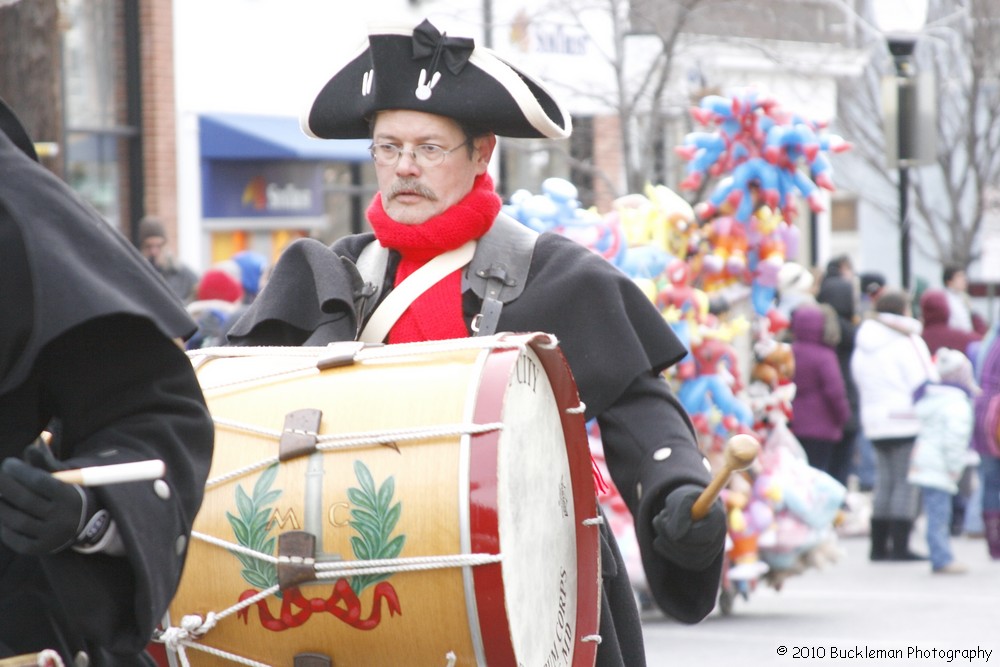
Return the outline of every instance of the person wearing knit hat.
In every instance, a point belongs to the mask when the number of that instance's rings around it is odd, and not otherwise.
[[[920,421],[920,427],[912,454],[907,478],[909,482],[920,488],[926,523],[926,535],[932,572],[938,574],[963,574],[967,568],[954,559],[950,544],[950,534],[952,522],[953,500],[959,489],[958,484],[966,465],[974,422],[973,401],[979,390],[974,378],[972,363],[965,353],[943,346],[934,354],[934,363],[941,381],[925,383],[914,394],[914,410]]]
[[[793,311],[801,304],[815,304],[815,297],[813,291],[815,280],[813,273],[806,267],[793,261],[786,261],[779,270],[777,280],[777,287],[778,297],[775,307],[784,317],[790,321]]]
[[[187,342],[185,349],[190,350],[223,345],[230,327],[246,309],[243,300],[244,294],[242,285],[232,272],[238,268],[235,263],[227,261],[214,266],[203,273],[197,289],[196,299],[185,307],[198,324],[198,331]]]
[[[133,244],[60,179],[38,162],[31,141],[13,111],[0,99],[0,256],[4,285],[0,301],[0,525],[0,657],[42,662],[102,667],[154,665],[145,650],[174,595],[186,558],[193,521],[201,503],[213,453],[214,426],[192,365],[177,343],[193,334],[196,325]],[[148,461],[162,461],[163,479],[89,486],[66,481],[56,471]]]
[[[860,301],[859,308],[859,314],[863,316],[870,312],[874,308],[874,304],[885,289],[888,282],[882,273],[875,271],[867,271],[859,274]]]
[[[859,276],[860,289],[862,293],[874,300],[886,286],[887,282],[885,276],[878,272],[862,272]]]
[[[919,300],[921,318],[923,325],[922,336],[932,354],[942,348],[949,348],[969,354],[974,347],[974,343],[982,339],[982,335],[972,331],[963,330],[950,325],[950,302],[944,289],[938,288],[931,288],[922,293]]]
[[[159,219],[147,216],[140,221],[137,236],[137,244],[141,251],[149,239],[166,240],[166,233],[164,225]]]
[[[979,395],[980,389],[977,385],[971,360],[964,352],[949,348],[940,348],[934,355],[935,364],[942,382],[948,384],[956,386],[962,389],[972,397]]]
[[[136,238],[136,246],[144,257],[150,262],[165,281],[172,292],[185,304],[193,300],[198,282],[198,274],[172,256],[167,247],[167,232],[161,219],[146,215],[139,223]]]
[[[239,269],[244,303],[250,303],[255,299],[265,281],[265,277],[268,267],[268,263],[265,257],[259,253],[249,250],[244,250],[233,255],[232,260]]]
[[[710,481],[709,465],[698,448],[692,424],[660,373],[686,355],[686,350],[640,288],[604,259],[557,233],[537,233],[504,214],[488,170],[499,136],[564,140],[573,130],[570,116],[544,83],[470,38],[454,36],[425,21],[414,27],[375,27],[358,53],[333,74],[301,118],[308,136],[331,139],[368,138],[379,188],[366,213],[374,233],[349,236],[327,246],[313,239],[300,239],[284,250],[261,293],[230,331],[229,340],[237,345],[325,345],[336,340],[399,343],[480,336],[506,331],[545,331],[556,336],[575,378],[587,419],[597,419],[612,477],[632,515],[651,596],[664,612],[685,623],[699,622],[714,608],[722,571],[726,524],[722,502],[716,499],[703,519],[692,520],[691,506]],[[603,566],[599,642],[569,646],[583,655],[593,652],[600,667],[645,665],[641,625],[626,567],[606,521],[600,527]],[[432,260],[446,262],[447,270],[383,327],[371,324],[380,302]],[[519,661],[542,665],[550,647],[542,647],[546,653]],[[476,656],[458,656],[472,665]]]
[[[198,300],[219,300],[234,304],[242,301],[243,295],[242,285],[226,271],[220,268],[209,268],[202,276],[197,289],[196,296]]]

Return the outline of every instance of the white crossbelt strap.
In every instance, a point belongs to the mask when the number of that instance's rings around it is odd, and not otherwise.
[[[405,279],[390,292],[372,315],[357,340],[368,343],[382,343],[392,326],[418,296],[449,274],[468,264],[475,253],[477,241],[473,240],[454,250],[441,254],[429,261]]]

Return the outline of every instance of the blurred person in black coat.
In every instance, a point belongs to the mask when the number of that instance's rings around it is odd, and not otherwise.
[[[835,349],[852,416],[844,426],[842,438],[834,448],[829,471],[832,476],[846,486],[850,474],[855,468],[854,460],[857,452],[856,443],[860,430],[858,390],[850,369],[850,361],[854,348],[856,331],[859,319],[856,313],[859,297],[855,284],[852,264],[847,256],[841,255],[830,261],[817,294],[817,302],[827,304],[835,311],[840,335]]]
[[[180,577],[194,516],[199,508],[213,450],[214,430],[197,379],[179,341],[195,329],[179,302],[130,243],[36,160],[32,141],[11,109],[0,99],[0,264],[4,272],[4,289],[0,291],[0,541],[0,657],[57,651],[65,663],[97,666],[154,664],[144,650],[174,593]],[[62,482],[51,475],[56,470],[148,460],[163,459],[166,471],[164,479],[87,487]],[[50,445],[40,436],[50,433]]]

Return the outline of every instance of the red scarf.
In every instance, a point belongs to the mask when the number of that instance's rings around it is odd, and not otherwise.
[[[420,224],[410,225],[399,223],[389,217],[384,210],[380,193],[375,194],[366,215],[381,245],[399,252],[401,256],[395,280],[397,285],[434,257],[459,247],[471,240],[478,239],[488,231],[500,210],[502,202],[489,175],[485,173],[476,178],[472,190],[460,201],[440,214]],[[389,334],[389,343],[398,343],[463,338],[468,335],[462,315],[461,294],[461,268],[450,274],[428,289],[413,302],[394,325]]]

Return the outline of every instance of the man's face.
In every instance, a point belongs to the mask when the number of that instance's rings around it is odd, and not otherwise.
[[[374,165],[384,210],[393,220],[405,224],[419,224],[441,213],[463,199],[471,190],[476,177],[485,172],[496,140],[492,135],[476,139],[472,147],[472,156],[464,144],[466,137],[458,124],[450,118],[416,111],[402,110],[390,110],[378,112],[373,129],[373,144],[392,144],[405,150],[395,165]],[[450,152],[441,163],[433,166],[420,166],[409,151],[428,144]]]
[[[140,252],[145,258],[155,265],[159,265],[163,253],[166,245],[166,241],[163,237],[157,236],[149,236],[143,240],[140,246]]]

